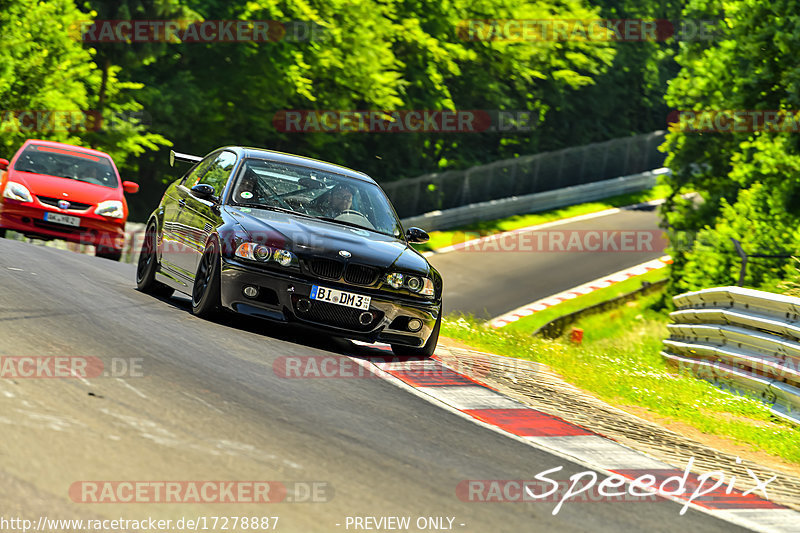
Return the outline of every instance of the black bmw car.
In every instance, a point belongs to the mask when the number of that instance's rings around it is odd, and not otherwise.
[[[222,308],[275,321],[301,323],[337,336],[371,342],[388,342],[397,355],[431,356],[438,340],[442,307],[442,276],[409,244],[425,242],[429,236],[419,228],[404,230],[388,198],[375,181],[363,173],[313,159],[261,149],[224,146],[203,158],[171,153],[171,163],[176,159],[195,164],[185,175],[170,185],[149,220],[137,268],[137,286],[142,291],[166,297],[176,290],[191,296],[193,314],[206,317]]]

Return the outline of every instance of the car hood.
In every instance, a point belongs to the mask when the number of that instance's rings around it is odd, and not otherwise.
[[[385,269],[391,267],[422,274],[428,274],[430,267],[426,260],[404,241],[394,237],[335,223],[274,211],[227,206],[226,209],[247,232],[254,241],[274,245],[282,245],[302,257],[327,257],[341,259],[340,251],[350,252],[351,256],[347,261]]]
[[[26,186],[33,195],[43,196],[61,199],[68,199],[73,201],[94,204],[107,200],[120,200],[124,198],[120,189],[101,186],[76,180],[26,172],[10,171],[8,180],[18,182]]]

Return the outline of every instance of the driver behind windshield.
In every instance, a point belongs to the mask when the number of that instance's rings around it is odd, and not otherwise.
[[[89,164],[81,168],[79,174],[82,179],[87,182],[95,184],[101,184],[103,180],[102,179],[97,165],[93,164]]]
[[[327,201],[322,204],[321,208],[325,216],[331,218],[335,218],[344,212],[351,209],[353,197],[353,191],[351,187],[343,184],[338,184],[332,188],[328,196]]]

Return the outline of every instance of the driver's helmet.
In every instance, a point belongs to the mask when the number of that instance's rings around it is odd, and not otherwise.
[[[334,186],[329,193],[330,197],[328,201],[336,199],[343,196],[349,196],[350,202],[352,206],[352,201],[355,195],[355,190],[351,185],[341,183]]]

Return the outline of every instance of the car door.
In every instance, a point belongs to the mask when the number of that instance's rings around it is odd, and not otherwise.
[[[195,197],[190,190],[185,199],[185,207],[180,216],[180,224],[186,233],[186,238],[184,244],[186,251],[181,258],[181,268],[194,275],[205,247],[208,237],[221,222],[217,206],[212,202]],[[214,188],[216,197],[220,198],[237,161],[237,155],[230,151],[224,150],[217,153],[197,182],[186,186],[190,188],[200,183],[210,185]]]
[[[191,274],[185,271],[181,266],[187,253],[186,247],[187,233],[180,223],[181,214],[186,204],[186,199],[190,194],[186,183],[197,183],[208,168],[214,157],[210,156],[194,166],[177,184],[170,187],[167,191],[164,206],[164,215],[162,251],[162,266],[180,275],[184,278],[190,279]]]

